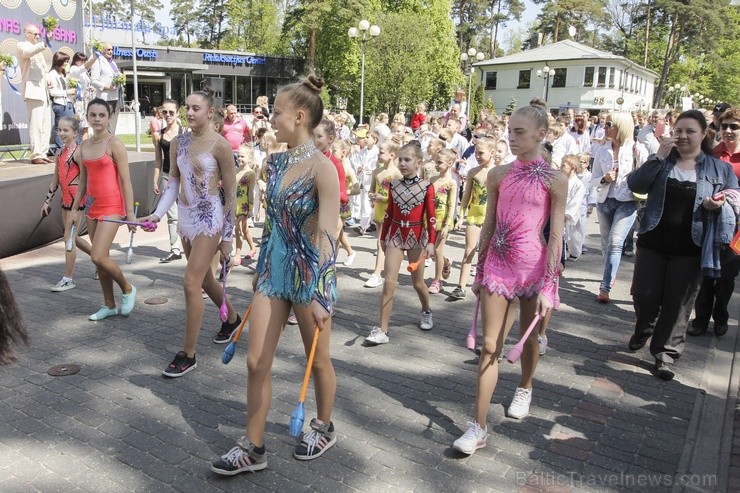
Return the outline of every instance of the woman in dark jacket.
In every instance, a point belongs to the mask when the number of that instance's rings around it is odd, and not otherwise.
[[[706,138],[707,123],[703,113],[690,109],[678,116],[671,137],[664,137],[657,152],[627,178],[629,188],[633,193],[648,194],[644,216],[641,221],[637,245],[637,253],[631,290],[636,316],[635,329],[627,347],[633,352],[642,348],[652,335],[650,350],[656,361],[656,376],[669,381],[674,375],[673,365],[682,353],[689,318],[702,276],[701,267],[702,241],[714,241],[714,235],[704,235],[708,225],[717,221],[725,201],[722,190],[738,188],[738,181],[730,166],[711,156],[711,148]]]

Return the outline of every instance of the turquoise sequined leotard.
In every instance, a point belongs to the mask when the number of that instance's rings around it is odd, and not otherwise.
[[[285,299],[297,304],[308,304],[315,299],[331,313],[331,308],[336,298],[336,277],[334,267],[337,245],[330,234],[332,251],[321,264],[319,249],[313,239],[326,232],[316,233],[319,198],[314,182],[315,166],[304,162],[308,160],[326,159],[310,140],[304,144],[288,151],[272,154],[267,162],[266,214],[261,247],[256,270],[258,275],[257,290],[269,298]],[[285,177],[292,170],[300,172],[298,176]],[[301,172],[300,167],[306,168]]]

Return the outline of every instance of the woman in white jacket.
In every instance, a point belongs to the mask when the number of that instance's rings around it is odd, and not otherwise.
[[[60,51],[54,54],[52,61],[52,67],[47,76],[47,85],[54,115],[54,123],[52,129],[52,136],[56,145],[57,150],[61,149],[64,145],[58,135],[58,124],[61,118],[67,116],[71,116],[75,114],[74,103],[77,91],[75,88],[68,88],[66,77],[66,71],[65,66],[70,61],[70,56]]]
[[[597,208],[601,237],[602,253],[605,263],[603,276],[597,297],[598,302],[608,303],[610,290],[615,281],[621,258],[624,241],[636,218],[637,205],[627,185],[627,177],[635,168],[633,132],[634,127],[630,113],[624,112],[616,112],[606,117],[606,140],[604,145],[598,148],[594,157],[592,183],[592,194],[596,195]]]

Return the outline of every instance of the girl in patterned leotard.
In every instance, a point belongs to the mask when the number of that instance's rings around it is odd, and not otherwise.
[[[402,147],[399,153],[399,168],[402,178],[392,182],[389,191],[389,201],[381,231],[381,246],[385,252],[385,268],[386,278],[383,285],[380,308],[380,325],[373,327],[365,342],[369,346],[388,343],[388,329],[393,306],[393,299],[401,263],[406,251],[409,263],[419,261],[418,266],[411,274],[413,284],[422,306],[421,320],[419,327],[423,330],[431,330],[433,326],[432,312],[430,308],[428,289],[424,281],[424,268],[423,255],[433,259],[437,234],[433,185],[419,177],[419,172],[423,163],[423,155],[419,143],[409,143]]]
[[[461,263],[460,274],[458,285],[449,296],[454,299],[463,299],[467,294],[466,289],[472,263],[478,244],[481,229],[486,217],[487,198],[486,189],[486,180],[490,167],[497,165],[494,161],[496,143],[494,139],[486,137],[478,140],[476,144],[475,155],[478,165],[468,171],[465,181],[465,188],[461,203],[461,210],[466,211],[465,250]]]
[[[435,213],[437,225],[439,229],[435,249],[435,276],[429,286],[429,294],[436,294],[440,292],[442,278],[448,279],[450,272],[450,259],[444,256],[444,247],[448,236],[453,227],[458,190],[456,181],[452,178],[450,169],[457,158],[456,153],[450,149],[444,149],[435,154],[436,159],[435,166],[437,174],[431,181],[435,191]]]
[[[474,418],[465,434],[452,444],[456,450],[469,454],[486,445],[488,412],[498,376],[498,360],[507,334],[513,323],[515,307],[514,297],[520,300],[520,330],[524,332],[537,314],[544,317],[548,311],[558,306],[557,284],[567,190],[567,178],[543,161],[539,153],[539,145],[545,137],[548,127],[547,113],[539,107],[529,106],[518,109],[512,116],[509,124],[510,146],[517,159],[510,165],[494,167],[489,171],[487,181],[488,200],[485,222],[481,233],[480,252],[473,292],[480,296],[483,324],[483,345],[479,363]],[[522,418],[528,415],[532,392],[532,380],[538,359],[537,330],[533,330],[525,343],[521,360],[522,376],[512,402],[507,411],[509,417]],[[544,242],[543,231],[548,218],[551,224],[549,241]]]
[[[274,102],[272,124],[278,139],[288,145],[288,151],[272,154],[267,160],[266,216],[256,272],[253,279],[254,295],[249,323],[247,402],[247,432],[229,452],[213,463],[212,470],[219,474],[228,475],[261,470],[267,467],[264,434],[271,398],[271,371],[278,344],[291,308],[296,315],[306,355],[310,350],[316,326],[320,331],[312,368],[316,397],[317,414],[294,453],[295,459],[308,460],[321,456],[335,443],[336,437],[331,419],[336,389],[336,377],[329,353],[333,307],[336,295],[336,280],[335,271],[337,218],[339,214],[339,185],[335,166],[314,144],[312,133],[323,117],[323,104],[319,95],[323,81],[310,75],[309,78],[280,88]]]
[[[157,223],[177,200],[178,212],[178,229],[186,256],[188,260],[184,276],[183,285],[185,296],[185,331],[182,349],[163,371],[163,375],[172,378],[182,376],[197,367],[195,352],[203,318],[204,306],[201,287],[216,306],[222,305],[223,295],[221,285],[216,280],[210,267],[212,259],[220,252],[221,261],[230,267],[236,204],[236,172],[232,150],[229,142],[211,127],[215,112],[214,99],[209,93],[198,91],[189,95],[186,101],[186,115],[191,131],[177,136],[170,144],[170,173],[168,185],[155,212],[146,219]],[[212,341],[222,344],[230,342],[232,334],[241,320],[227,299],[228,317]],[[221,187],[223,191],[223,203],[220,195]]]
[[[80,121],[73,117],[65,116],[60,119],[58,125],[58,135],[64,145],[61,151],[57,156],[55,170],[41,213],[42,217],[46,217],[50,211],[50,202],[57,188],[61,188],[61,195],[62,219],[65,226],[64,237],[65,245],[71,232],[66,227],[69,214],[78,188],[80,172],[79,166],[73,157],[77,147],[76,140],[79,134]],[[90,256],[90,244],[79,236],[79,230],[75,235],[75,242],[76,248],[65,252],[65,267],[63,277],[56,285],[52,287],[50,291],[57,292],[65,291],[75,287],[75,283],[73,278],[77,247]]]
[[[114,315],[129,315],[135,306],[136,288],[128,282],[117,263],[110,258],[109,250],[120,225],[116,223],[101,221],[105,218],[135,220],[133,194],[130,178],[127,152],[122,142],[111,134],[108,129],[111,113],[108,103],[97,97],[89,103],[87,109],[87,120],[94,133],[93,137],[86,140],[75,150],[74,159],[81,164],[79,185],[71,209],[72,213],[68,217],[68,225],[75,224],[79,226],[81,215],[79,210],[86,193],[90,198],[91,204],[87,210],[88,228],[92,242],[91,251],[91,258],[96,267],[104,297],[104,305],[88,319],[96,321]],[[122,290],[122,300],[120,310],[116,305],[113,288],[114,281]],[[135,231],[135,227],[129,226],[129,231]]]

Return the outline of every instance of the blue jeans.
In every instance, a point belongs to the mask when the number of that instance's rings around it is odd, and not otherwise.
[[[615,280],[621,259],[624,242],[636,218],[637,205],[636,201],[621,202],[614,198],[608,197],[606,201],[597,205],[597,210],[599,221],[601,238],[602,254],[605,263],[603,277],[599,289],[608,293]]]
[[[54,124],[52,130],[52,136],[57,147],[57,151],[63,147],[63,143],[60,138],[58,134],[58,125],[61,118],[67,116],[72,116],[75,114],[74,105],[69,101],[66,105],[62,105],[54,103],[52,104],[52,108],[54,115]]]

